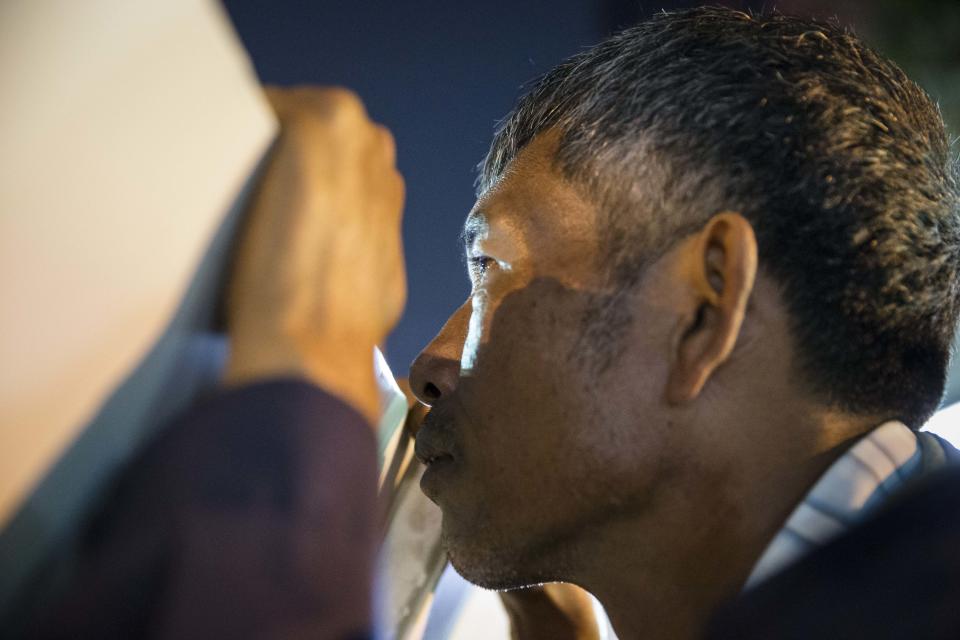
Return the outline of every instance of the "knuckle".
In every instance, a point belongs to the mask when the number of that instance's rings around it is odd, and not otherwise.
[[[398,207],[397,214],[402,216],[402,206],[406,196],[406,187],[405,182],[402,176],[398,171],[393,171],[394,197],[398,203]]]
[[[394,137],[389,129],[385,126],[379,124],[375,126],[381,140],[381,143],[388,152],[392,154],[395,149],[395,145],[396,145]]]
[[[386,127],[378,125],[378,129],[380,145],[383,158],[388,164],[393,165],[396,163],[396,145],[395,140],[391,132]]]
[[[361,100],[355,93],[345,88],[336,87],[298,86],[278,91],[274,90],[268,95],[272,101],[285,128],[338,136],[347,135],[353,138],[358,131],[369,125],[365,109]],[[277,109],[278,104],[285,108]]]
[[[342,87],[331,87],[324,90],[325,98],[334,113],[339,116],[356,117],[365,117],[365,108],[361,100],[357,94],[350,90]]]

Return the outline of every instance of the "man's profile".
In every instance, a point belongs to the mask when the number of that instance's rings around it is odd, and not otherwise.
[[[577,56],[548,73],[505,119],[482,166],[477,203],[466,220],[464,237],[472,294],[415,362],[411,372],[412,388],[432,409],[417,437],[418,456],[428,465],[422,489],[441,506],[450,561],[467,579],[487,588],[509,589],[553,581],[575,582],[599,597],[621,637],[693,637],[720,603],[857,525],[932,470],[922,461],[945,458],[948,445],[915,433],[940,403],[958,309],[960,238],[958,187],[940,114],[927,96],[901,71],[839,27],[779,15],[753,16],[725,9],[704,8],[656,16]]]

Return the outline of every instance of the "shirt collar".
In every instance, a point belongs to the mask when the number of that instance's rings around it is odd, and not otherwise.
[[[892,421],[879,426],[861,439],[829,467],[792,513],[758,560],[746,584],[746,588],[752,587],[795,562],[814,549],[822,546],[868,517],[905,485],[908,479],[919,470],[921,456],[916,435],[901,422]]]

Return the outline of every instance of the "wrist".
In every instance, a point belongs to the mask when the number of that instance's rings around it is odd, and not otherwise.
[[[248,341],[232,340],[230,354],[224,375],[224,383],[229,386],[248,384],[269,379],[288,377],[302,378],[318,386],[348,404],[365,418],[373,429],[379,421],[380,403],[373,368],[373,345],[350,343],[342,341],[311,345],[306,348],[302,345],[292,345],[285,341]]]

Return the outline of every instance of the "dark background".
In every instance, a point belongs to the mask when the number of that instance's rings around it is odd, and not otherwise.
[[[347,86],[360,94],[373,118],[392,129],[398,146],[398,166],[408,182],[404,232],[409,282],[408,310],[388,343],[387,356],[396,375],[406,377],[408,365],[470,291],[458,238],[461,224],[473,201],[475,168],[487,150],[496,122],[506,114],[525,85],[570,55],[654,11],[705,4],[697,1],[577,0],[493,0],[474,2],[415,0],[332,2],[297,0],[226,0],[225,4],[263,82],[284,85],[303,83]],[[836,19],[855,26],[858,32],[890,55],[939,98],[948,114],[960,101],[960,0],[873,0],[837,2],[822,0],[781,0],[777,2],[731,1],[710,3],[757,11],[775,6],[786,12]]]
[[[496,122],[508,112],[524,85],[566,58],[641,16],[641,6],[634,2],[577,0],[493,0],[485,2],[414,0],[336,2],[227,0],[225,4],[263,82],[283,85],[305,83],[341,85],[353,89],[363,98],[371,117],[389,127],[396,137],[399,168],[407,182],[404,237],[409,283],[408,307],[388,344],[387,357],[396,375],[405,377],[410,362],[470,292],[459,237],[460,227],[474,200],[475,167],[487,151]],[[659,3],[664,6],[695,3]]]

